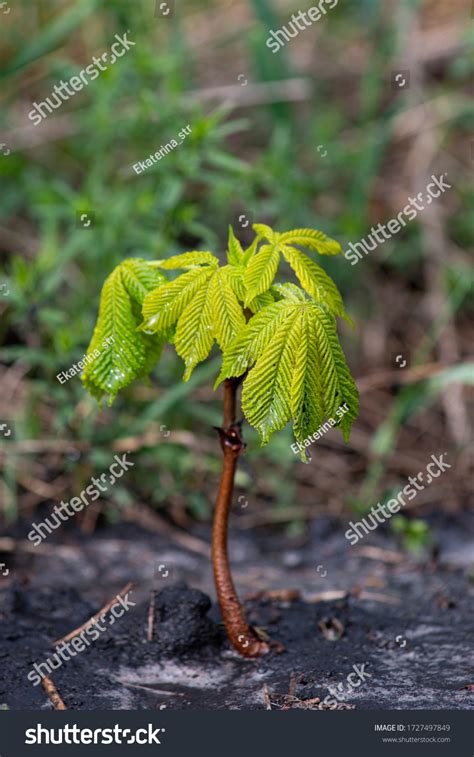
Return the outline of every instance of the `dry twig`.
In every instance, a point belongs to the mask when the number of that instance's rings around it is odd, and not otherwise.
[[[266,710],[271,710],[272,708],[267,684],[265,683],[262,690],[265,707]]]
[[[155,607],[155,591],[152,590],[150,593],[150,600],[148,612],[147,629],[147,641],[149,642],[153,640],[154,623]]]
[[[112,679],[124,686],[135,688],[147,691],[158,695],[173,696],[183,696],[182,692],[176,692],[165,690],[157,689],[141,684],[139,684],[118,678],[114,678]]]
[[[356,595],[359,599],[367,601],[371,601],[390,604],[395,605],[400,605],[401,601],[397,598],[390,595],[374,592],[361,591],[356,593]]]
[[[135,505],[123,513],[124,520],[137,523],[146,529],[160,534],[171,540],[190,551],[194,552],[209,558],[210,552],[210,546],[204,541],[198,538],[174,528],[167,523],[154,512],[143,506]]]
[[[296,589],[275,589],[271,590],[263,590],[244,595],[246,600],[252,600],[267,599],[271,601],[280,601],[287,602],[296,600],[300,598],[300,591]]]
[[[83,624],[69,633],[65,636],[53,642],[53,646],[56,646],[61,643],[69,641],[83,631],[87,629],[92,625],[103,615],[111,609],[117,602],[118,597],[126,595],[131,589],[134,583],[130,582],[117,594],[99,611]]]
[[[348,591],[342,590],[330,590],[311,594],[303,596],[306,603],[316,603],[326,601],[332,601],[346,599],[349,595]]]
[[[356,554],[367,558],[393,564],[398,564],[406,561],[406,557],[402,553],[384,549],[373,546],[365,546],[356,550]]]

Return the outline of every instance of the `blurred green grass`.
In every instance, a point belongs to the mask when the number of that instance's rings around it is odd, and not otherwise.
[[[243,55],[252,85],[300,77],[310,83],[311,94],[303,103],[275,102],[235,111],[227,104],[209,105],[189,94],[200,87],[207,51],[193,43],[188,17],[199,20],[201,34],[218,3],[181,2],[172,20],[154,19],[154,3],[115,0],[70,2],[17,1],[8,22],[2,22],[1,80],[3,89],[0,129],[18,139],[19,147],[0,159],[2,194],[1,229],[11,231],[1,236],[0,280],[8,282],[11,293],[3,307],[0,329],[3,364],[24,366],[28,395],[15,411],[21,438],[76,438],[91,449],[82,463],[83,479],[93,466],[106,465],[114,440],[145,433],[151,421],[202,435],[221,418],[218,398],[204,392],[196,402],[193,398],[216,371],[216,364],[202,366],[188,385],[181,384],[181,365],[169,352],[156,371],[145,400],[136,386],[124,393],[111,410],[99,410],[74,378],[62,387],[54,377],[83,356],[96,315],[100,287],[110,270],[126,256],[165,257],[195,247],[223,252],[227,226],[241,211],[281,228],[314,226],[341,240],[343,245],[364,237],[373,222],[374,187],[391,180],[394,125],[410,103],[404,96],[387,97],[387,75],[403,45],[400,30],[387,19],[387,3],[367,0],[331,11],[331,20],[312,45],[315,61],[311,75],[299,68],[288,47],[275,56],[264,46],[268,31],[288,19],[297,4],[285,11],[269,0],[239,1],[243,27],[222,27],[219,38],[209,38],[235,86]],[[341,259],[322,262],[340,286],[359,329],[345,339],[350,361],[356,373],[368,370],[362,339],[365,326],[384,315],[379,277],[398,282],[401,290],[421,289],[424,252],[416,222],[354,269]],[[157,444],[141,456],[132,490],[157,507],[183,499],[196,518],[209,516],[208,498],[201,492],[202,475],[217,476],[219,456],[205,453],[203,467],[196,476],[193,451],[180,445]],[[95,55],[109,48],[115,33],[130,29],[137,46],[58,111],[63,132],[52,134],[53,114],[37,132],[25,129],[30,103],[47,98],[54,84],[75,74]],[[368,503],[385,471],[387,459],[405,422],[435,398],[430,381],[402,391],[371,438],[373,457],[356,498]],[[428,83],[429,97],[457,90],[457,111],[443,126],[443,149],[452,156],[473,125],[474,106],[464,90],[474,70],[474,62],[464,53],[442,75]],[[294,461],[288,453],[291,432],[287,429],[263,452],[249,433],[249,459],[278,505],[295,499]],[[448,224],[450,239],[460,250],[472,247],[474,240],[472,158],[464,153],[465,169],[459,171]],[[472,273],[464,259],[446,257],[441,274],[448,290],[447,313],[464,318]],[[131,165],[158,149],[189,122],[193,130],[182,146],[139,177]],[[341,84],[337,58],[356,45],[368,49],[355,87]],[[20,486],[15,475],[22,456],[10,455],[4,467],[7,515],[12,520],[19,511]],[[429,358],[443,328],[441,315],[418,358]],[[97,223],[92,230],[77,228],[77,212],[94,211]],[[114,497],[126,504],[131,495],[125,489]],[[228,61],[235,43],[238,49],[235,65]],[[307,31],[294,43],[309,46]],[[243,471],[242,486],[251,486],[251,478]],[[382,220],[389,211],[381,205],[376,211]],[[328,152],[324,159],[316,148],[321,144]],[[318,63],[325,64],[324,76],[318,76]]]

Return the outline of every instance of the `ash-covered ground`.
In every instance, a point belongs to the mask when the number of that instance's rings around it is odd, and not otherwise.
[[[421,561],[409,557],[380,529],[352,548],[345,539],[343,522],[325,517],[312,524],[303,540],[295,541],[276,531],[231,531],[231,558],[237,587],[244,600],[250,622],[284,645],[285,651],[246,661],[229,648],[215,603],[210,562],[203,547],[210,536],[207,526],[196,530],[191,550],[171,539],[130,525],[109,526],[86,539],[71,531],[61,545],[48,538],[44,547],[30,549],[22,539],[3,539],[2,559],[10,573],[1,580],[0,631],[0,705],[15,709],[47,709],[52,706],[42,686],[27,680],[34,664],[43,662],[54,654],[53,641],[82,625],[129,581],[135,582],[129,598],[135,603],[84,650],[51,672],[51,679],[69,709],[277,709],[300,708],[322,710],[332,707],[366,709],[468,709],[474,704],[472,516],[456,514],[456,520],[438,516],[431,522],[438,549]],[[356,666],[364,671],[363,680],[352,690],[346,679]],[[154,613],[150,612],[150,592],[155,592]],[[153,614],[153,640],[146,640]]]

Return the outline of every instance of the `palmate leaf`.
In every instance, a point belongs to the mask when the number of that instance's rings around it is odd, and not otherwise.
[[[347,440],[351,425],[358,413],[358,393],[338,341],[334,318],[325,307],[309,298],[298,298],[292,285],[282,285],[279,291],[285,298],[259,311],[234,339],[226,350],[218,383],[225,378],[242,375],[250,368],[242,388],[242,408],[249,423],[258,429],[263,445],[267,443],[272,433],[286,425],[291,419],[296,440],[302,443],[312,434],[316,432],[325,419],[332,419],[335,425],[340,425]],[[350,409],[339,417],[336,412],[345,402]]]
[[[301,229],[280,233],[263,224],[257,224],[255,240],[245,251],[230,226],[226,265],[220,266],[219,259],[210,252],[193,251],[152,262],[136,259],[126,260],[111,273],[103,287],[98,320],[89,349],[95,358],[86,365],[83,380],[88,390],[100,398],[106,392],[113,398],[118,390],[149,371],[158,358],[164,341],[172,342],[185,364],[184,381],[188,380],[197,364],[206,359],[216,341],[223,352],[223,364],[216,386],[226,378],[243,376],[242,407],[248,421],[257,428],[264,445],[271,435],[290,421],[302,452],[325,419],[341,427],[346,440],[358,410],[358,394],[338,340],[335,317],[346,317],[341,296],[335,284],[321,267],[298,248],[303,247],[324,254],[335,254],[340,251],[338,243],[315,230]],[[273,284],[281,255],[293,270],[301,286],[291,283]],[[160,269],[180,271],[174,280],[167,281]]]
[[[183,379],[187,381],[196,365],[207,357],[216,339],[223,351],[235,336],[245,325],[244,313],[230,281],[229,266],[218,268],[218,259],[213,257],[211,264],[195,267],[179,276],[173,281],[148,294],[143,303],[143,322],[141,329],[147,333],[160,333],[176,323],[174,343],[177,352],[186,364]],[[173,264],[176,268],[181,261],[177,260]]]
[[[247,266],[245,281],[247,292],[246,305],[248,305],[250,298],[267,290],[274,280],[281,254],[293,269],[304,289],[315,299],[325,305],[335,316],[342,316],[351,323],[345,311],[340,293],[332,280],[323,269],[296,247],[302,246],[323,254],[337,254],[343,251],[338,242],[329,238],[322,232],[310,229],[296,229],[292,231],[281,233],[274,232],[271,228],[262,224],[255,224],[253,228],[257,234],[256,243],[266,240],[260,248],[255,247],[255,251]]]
[[[150,290],[156,290],[165,280],[164,276],[143,259],[127,259],[117,266],[105,281],[101,294],[98,320],[87,353],[95,358],[86,364],[81,378],[88,391],[99,399],[108,393],[111,403],[118,391],[131,383],[134,379],[146,375],[158,358],[163,344],[163,339],[136,332],[141,320],[141,307],[144,299]]]

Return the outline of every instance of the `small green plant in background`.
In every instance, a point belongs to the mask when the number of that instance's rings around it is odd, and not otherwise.
[[[400,514],[395,514],[391,520],[391,528],[405,550],[416,555],[421,555],[433,542],[433,538],[428,524],[424,521],[420,519],[410,519]]]
[[[330,277],[300,247],[329,256],[342,252],[339,244],[318,230],[300,229],[279,233],[262,224],[254,224],[255,238],[245,251],[230,227],[226,264],[221,265],[218,258],[209,251],[186,252],[158,261],[128,258],[114,269],[103,286],[97,323],[87,352],[95,357],[86,365],[82,379],[89,392],[99,399],[107,395],[111,403],[118,391],[151,371],[158,360],[165,343],[172,343],[185,365],[183,380],[188,381],[197,365],[207,359],[216,341],[223,354],[222,366],[214,388],[224,382],[224,426],[217,428],[224,456],[223,469],[215,507],[212,546],[214,572],[217,594],[230,641],[241,654],[252,657],[267,652],[270,647],[247,623],[232,581],[227,552],[227,527],[238,457],[243,451],[242,422],[237,421],[237,389],[242,384],[242,410],[248,422],[258,430],[262,444],[266,444],[274,432],[292,422],[294,436],[303,446],[303,461],[309,436],[327,419],[336,418],[346,441],[358,410],[358,393],[340,345],[336,328],[336,316],[347,318],[339,291]],[[282,259],[291,267],[300,283],[274,283]],[[164,271],[184,271],[169,281]],[[336,412],[345,402],[349,410],[341,416]]]

